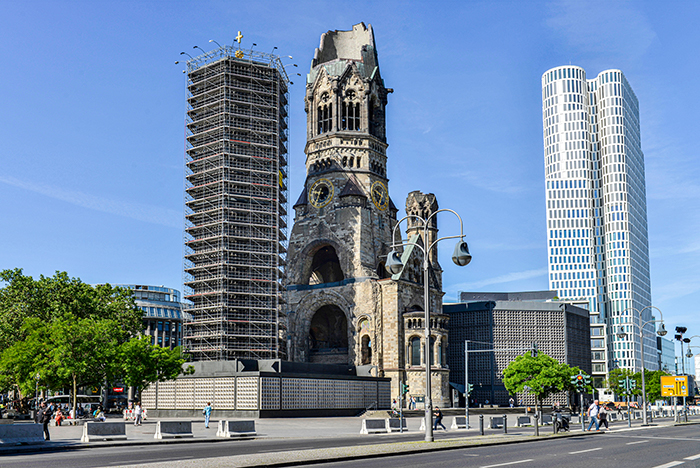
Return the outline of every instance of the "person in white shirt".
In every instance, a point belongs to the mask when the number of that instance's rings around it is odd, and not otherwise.
[[[599,431],[599,426],[598,415],[600,411],[599,402],[596,398],[593,403],[593,404],[589,406],[587,413],[590,419],[590,422],[587,431],[590,431],[594,423],[596,427],[596,431]]]

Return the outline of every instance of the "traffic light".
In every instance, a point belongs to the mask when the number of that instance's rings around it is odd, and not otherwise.
[[[636,389],[636,386],[637,384],[635,380],[630,380],[629,385],[630,385],[630,389],[628,390],[632,390]]]
[[[627,380],[623,378],[618,380],[619,386],[624,390],[628,389],[627,388]]]
[[[471,394],[473,390],[473,384],[469,383],[467,385],[467,396]]]
[[[406,395],[409,391],[409,385],[406,383],[402,383],[402,395]]]
[[[583,393],[585,389],[585,376],[580,373],[576,375],[571,377],[571,383],[575,385],[576,387],[576,391],[580,393]]]
[[[584,375],[584,381],[586,385],[590,385],[591,383],[591,377],[587,375]]]
[[[531,356],[533,357],[537,357],[538,352],[537,343],[533,342],[532,344],[531,351]]]

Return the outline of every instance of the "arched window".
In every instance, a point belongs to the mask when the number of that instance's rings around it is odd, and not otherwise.
[[[409,366],[421,366],[421,343],[419,337],[412,337],[409,342]]]
[[[311,271],[308,283],[311,285],[338,282],[344,280],[344,275],[340,266],[339,259],[334,248],[330,245],[326,245],[317,251],[314,255],[311,266]]]
[[[352,130],[350,131],[360,130],[360,105],[361,104],[357,103],[342,101],[341,128],[343,130]]]
[[[332,121],[333,115],[332,104],[323,105],[318,107],[317,112],[318,130],[318,134],[329,132],[332,128]]]
[[[366,365],[371,364],[372,358],[371,338],[367,335],[363,335],[361,341],[361,364]]]
[[[347,320],[345,315],[341,309],[334,305],[327,305],[318,309],[314,315],[311,321],[309,333],[309,344],[311,356],[325,354],[342,355],[347,356],[348,341],[347,334]]]

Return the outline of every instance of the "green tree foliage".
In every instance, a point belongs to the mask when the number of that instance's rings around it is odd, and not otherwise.
[[[662,370],[650,371],[645,369],[645,374],[644,376],[646,388],[646,398],[647,402],[652,402],[661,399],[661,376],[672,375]],[[641,372],[633,373],[633,377],[638,383],[638,388],[641,388]],[[641,394],[641,391],[636,393]]]
[[[529,353],[519,356],[506,367],[503,372],[503,383],[510,394],[525,392],[535,395],[536,404],[539,404],[551,394],[569,389],[571,375],[577,374],[578,370],[560,362],[545,354],[540,352],[535,358]]]
[[[120,350],[119,357],[124,384],[135,387],[138,393],[150,383],[174,379],[183,372],[183,365],[188,357],[183,354],[179,346],[172,350],[151,344],[150,337],[145,336],[140,338],[131,340],[123,345]],[[189,374],[194,371],[190,365],[184,373]]]
[[[92,286],[59,271],[52,277],[41,276],[37,281],[22,274],[22,269],[0,271],[0,282],[4,285],[0,290],[0,386],[4,391],[15,387],[24,395],[33,394],[39,373],[39,387],[50,389],[71,388],[74,396],[78,386],[98,386],[105,381],[122,378],[142,388],[146,383],[173,378],[180,374],[185,358],[179,349],[172,351],[153,345],[145,338],[136,338],[142,327],[142,313],[136,307],[130,290],[106,285]]]
[[[626,395],[626,390],[620,386],[619,381],[628,377],[636,383],[636,388],[630,393],[633,395],[641,395],[641,374],[635,374],[628,369],[615,368],[609,372],[609,376],[607,382],[607,389],[620,396]]]

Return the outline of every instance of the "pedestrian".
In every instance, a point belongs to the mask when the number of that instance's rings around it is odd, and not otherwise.
[[[203,408],[203,413],[205,417],[205,428],[209,428],[209,422],[212,409],[210,401],[206,403],[208,404]]]
[[[135,404],[133,412],[134,412],[134,425],[139,427],[142,423],[142,409],[140,404],[141,403],[137,401]]]
[[[596,427],[596,431],[600,431],[598,417],[600,409],[599,405],[599,401],[596,399],[589,407],[587,413],[590,419],[590,422],[587,431],[590,431],[594,423]]]
[[[434,411],[435,421],[434,426],[434,430],[437,430],[437,426],[439,425],[444,429],[442,430],[446,430],[446,427],[442,424],[443,415],[439,407],[436,406]]]
[[[514,399],[511,397],[509,400],[510,409],[511,408],[515,407],[514,406]]]
[[[40,411],[39,416],[39,423],[41,423],[43,427],[44,435],[45,440],[50,440],[50,436],[48,426],[51,420],[53,415],[52,410],[50,405],[46,405],[46,403],[42,402]]]
[[[63,412],[62,411],[59,407],[56,413],[55,420],[56,422],[56,426],[61,426],[61,423],[64,418]]]
[[[416,402],[415,397],[412,396],[410,400],[410,408],[411,410],[415,410],[416,406]]]
[[[604,425],[606,429],[609,429],[608,419],[607,418],[608,414],[608,410],[605,405],[604,405],[600,407],[600,408],[598,416],[599,420],[601,426]]]

